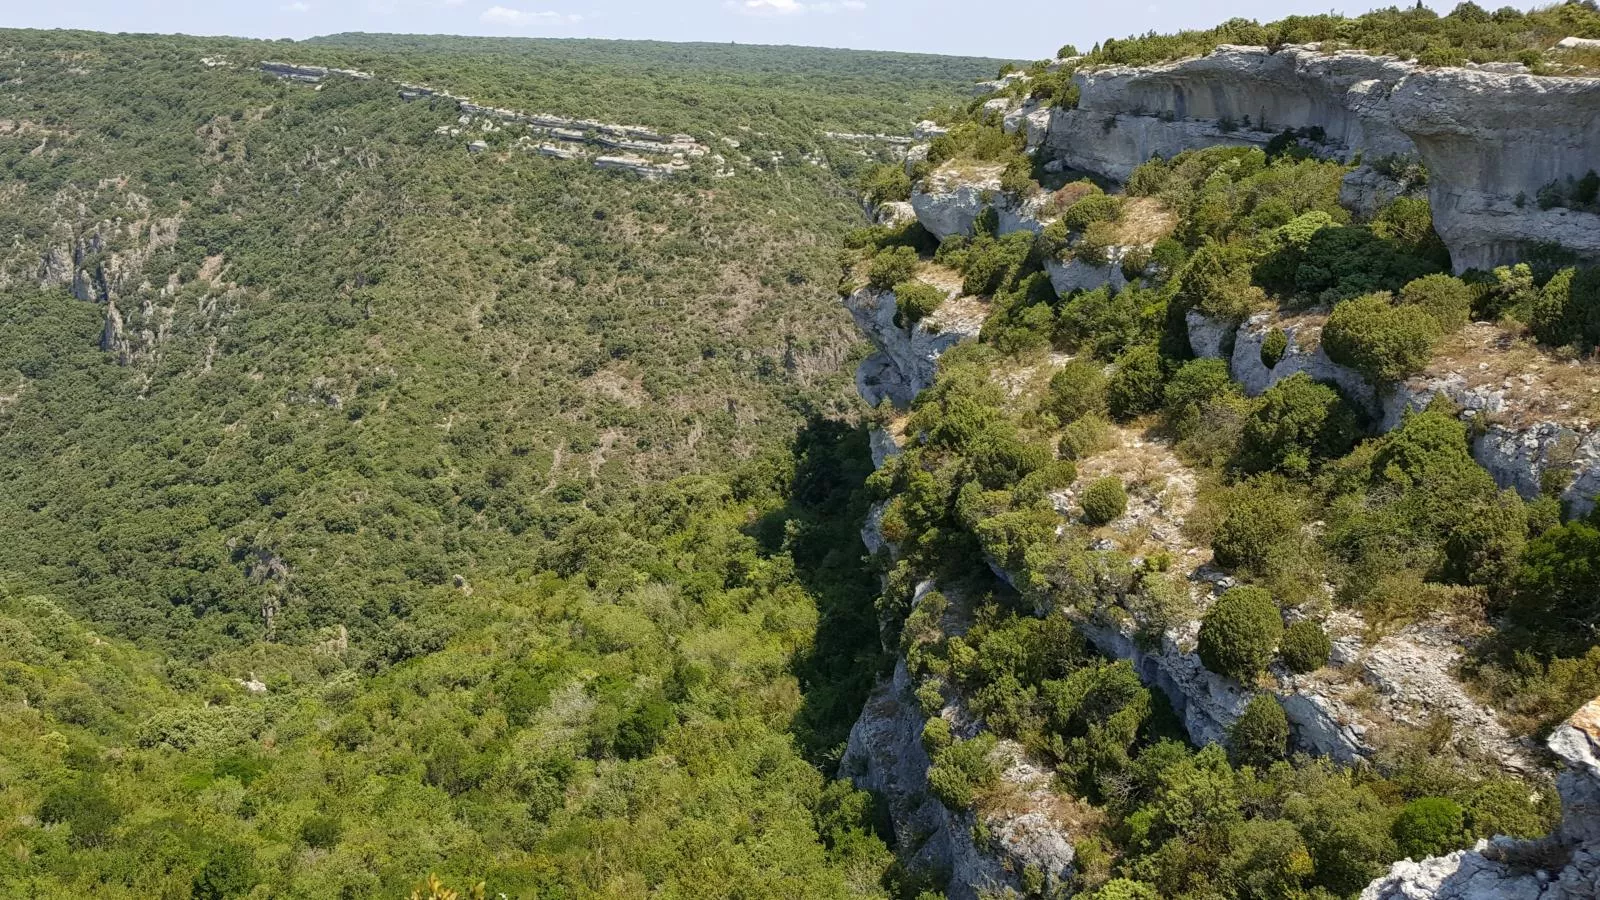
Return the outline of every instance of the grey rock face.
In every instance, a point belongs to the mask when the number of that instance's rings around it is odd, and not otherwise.
[[[1553,733],[1546,744],[1565,766],[1556,783],[1564,812],[1558,832],[1540,841],[1526,842],[1500,837],[1479,843],[1473,850],[1394,864],[1389,873],[1366,887],[1360,900],[1593,900],[1600,895],[1600,697],[1583,707]],[[1564,858],[1566,864],[1537,869],[1537,864]]]
[[[1600,79],[1543,77],[1462,69],[1420,70],[1396,86],[1391,101],[1396,124],[1410,136],[1427,165],[1435,228],[1450,250],[1456,270],[1487,268],[1514,261],[1534,242],[1556,242],[1589,259],[1600,258],[1600,216],[1563,209],[1540,210],[1534,200],[1541,187],[1600,167]]]
[[[1146,67],[1110,67],[1074,75],[1080,90],[1079,108],[1055,114],[1044,147],[1069,165],[1121,181],[1151,156],[1170,156],[1182,151],[1223,144],[1262,146],[1283,129],[1318,127],[1326,133],[1325,155],[1346,158],[1360,151],[1374,156],[1414,153],[1411,141],[1395,126],[1388,104],[1387,91],[1411,72],[1411,67],[1393,58],[1345,52],[1328,54],[1306,47],[1286,47],[1274,53],[1265,47],[1223,46],[1210,55]]]
[[[862,362],[857,373],[857,386],[863,398],[873,406],[886,397],[901,408],[908,406],[917,393],[931,385],[936,375],[938,358],[956,343],[976,337],[982,324],[981,316],[963,316],[962,311],[942,309],[907,329],[894,323],[896,299],[892,291],[877,291],[865,286],[844,300],[859,329],[880,349]]]
[[[1210,317],[1192,308],[1185,313],[1188,337],[1192,352],[1196,357],[1204,359],[1225,357],[1231,351],[1232,341],[1237,328],[1232,322]]]
[[[1369,220],[1395,199],[1408,193],[1407,185],[1368,166],[1360,166],[1346,174],[1342,180],[1339,196],[1340,205],[1349,210],[1360,220]]]
[[[958,178],[948,171],[937,172],[927,178],[927,183],[914,189],[910,201],[918,219],[925,228],[941,240],[954,235],[971,235],[977,218],[1000,190],[999,171],[995,170],[970,179]]]
[[[1046,259],[1045,270],[1057,294],[1063,297],[1074,291],[1085,291],[1107,286],[1118,292],[1129,283],[1121,268],[1120,261],[1133,247],[1108,247],[1109,264],[1102,266],[1096,266],[1077,259],[1064,262],[1054,259]]]
[[[1320,345],[1320,322],[1290,322],[1281,326],[1288,339],[1287,349],[1274,367],[1268,368],[1261,359],[1261,349],[1268,333],[1276,326],[1269,314],[1256,314],[1237,330],[1230,366],[1231,374],[1249,396],[1258,396],[1276,383],[1301,372],[1320,382],[1337,385],[1346,397],[1365,406],[1371,411],[1377,408],[1376,391],[1358,373],[1331,360]]]

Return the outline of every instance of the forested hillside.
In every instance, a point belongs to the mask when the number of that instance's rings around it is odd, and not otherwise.
[[[996,61],[771,48],[341,36],[305,43],[4,31],[0,42],[0,632],[0,693],[11,725],[0,739],[0,883],[26,896],[403,896],[432,871],[454,886],[510,896],[876,896],[896,882],[865,796],[826,779],[879,662],[871,577],[854,536],[868,463],[864,433],[849,427],[848,365],[858,341],[835,302],[838,239],[862,216],[849,182],[875,150],[825,140],[826,127],[903,133],[922,110],[954,101]],[[702,166],[657,183],[500,143],[472,154],[451,103],[401,101],[397,80],[421,80],[483,103],[687,132],[729,154],[731,177]],[[364,69],[382,77],[306,84],[262,74],[266,59]]]

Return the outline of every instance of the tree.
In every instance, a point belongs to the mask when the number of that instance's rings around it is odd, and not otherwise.
[[[222,900],[226,898],[240,896],[248,892],[255,882],[254,857],[248,849],[240,845],[230,843],[213,850],[201,871],[193,878],[192,895],[196,900]]]
[[[1261,587],[1239,586],[1223,594],[1204,615],[1198,637],[1198,651],[1202,661],[1212,671],[1246,683],[1266,668],[1278,646],[1283,630],[1281,615],[1270,593]]]
[[[1552,529],[1528,543],[1515,576],[1509,608],[1510,617],[1540,639],[1541,644],[1558,653],[1580,653],[1594,645],[1600,630],[1600,529],[1591,521],[1571,521]]]
[[[1258,694],[1250,700],[1245,710],[1228,730],[1228,747],[1230,761],[1236,766],[1252,766],[1262,769],[1285,756],[1289,738],[1289,725],[1284,709],[1271,694]]]
[[[1296,673],[1310,673],[1328,664],[1332,648],[1331,640],[1321,625],[1311,619],[1303,619],[1290,624],[1284,632],[1279,653],[1286,667]]]
[[[1121,480],[1114,476],[1106,476],[1093,481],[1084,491],[1081,500],[1084,511],[1084,518],[1087,523],[1094,526],[1107,524],[1122,515],[1127,506],[1127,496]]]
[[[1332,360],[1355,370],[1375,386],[1381,388],[1398,382],[1423,370],[1431,357],[1434,342],[1438,334],[1438,324],[1428,312],[1414,306],[1395,306],[1387,293],[1372,293],[1343,302],[1336,306],[1325,324],[1322,333],[1323,347]]]
[[[1360,434],[1359,420],[1356,413],[1334,388],[1314,381],[1302,371],[1275,384],[1260,397],[1243,430],[1238,463],[1247,472],[1279,471],[1292,475],[1305,475],[1320,461],[1341,456],[1354,445]]]
[[[1440,797],[1423,797],[1409,802],[1393,822],[1392,833],[1400,852],[1410,858],[1421,861],[1424,857],[1443,855],[1461,847],[1470,840],[1461,806],[1452,800]]]

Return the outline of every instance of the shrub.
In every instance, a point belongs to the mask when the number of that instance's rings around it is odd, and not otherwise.
[[[963,291],[975,295],[990,295],[1000,290],[1014,286],[1030,269],[1037,269],[1037,265],[1029,266],[1035,238],[1031,232],[1019,231],[997,238],[981,235],[974,239],[967,249],[959,267],[963,275]]]
[[[949,722],[935,714],[925,721],[922,734],[922,743],[925,750],[931,757],[935,757],[953,743],[953,733]]]
[[[618,728],[614,746],[618,756],[624,759],[638,759],[647,756],[652,752],[675,717],[672,704],[660,697],[651,697],[643,700],[625,717]]]
[[[242,846],[229,844],[212,852],[203,868],[193,879],[191,896],[197,900],[215,900],[242,895],[248,892],[255,881],[254,860],[250,851]]]
[[[1081,498],[1085,520],[1088,524],[1096,526],[1107,524],[1123,514],[1126,509],[1127,497],[1124,487],[1120,479],[1114,476],[1107,476],[1096,480],[1085,489]]]
[[[1186,363],[1174,373],[1164,389],[1164,410],[1168,426],[1180,437],[1185,437],[1201,426],[1201,411],[1213,400],[1238,393],[1237,387],[1231,378],[1227,361],[1222,359],[1197,359]]]
[[[984,732],[969,740],[955,742],[938,753],[928,771],[929,786],[934,795],[949,809],[959,812],[971,807],[978,793],[992,786],[999,774],[998,767],[989,757],[998,739],[991,733]]]
[[[1046,404],[1048,410],[1063,424],[1069,424],[1086,415],[1105,413],[1107,406],[1107,380],[1099,365],[1083,360],[1072,360],[1051,376]]]
[[[1107,386],[1108,407],[1113,416],[1120,419],[1127,419],[1158,408],[1162,400],[1163,380],[1161,362],[1157,348],[1148,344],[1129,349],[1116,360],[1114,372]]]
[[[1228,496],[1222,520],[1213,535],[1212,548],[1216,563],[1225,569],[1259,573],[1269,570],[1278,557],[1294,544],[1300,532],[1301,524],[1300,504],[1289,494],[1272,481],[1256,480],[1240,486]]]
[[[1540,637],[1543,645],[1557,652],[1580,654],[1593,644],[1600,627],[1600,529],[1587,521],[1574,521],[1551,529],[1528,543],[1515,576],[1509,612],[1512,620]]]
[[[932,285],[919,281],[911,280],[897,283],[893,288],[896,298],[896,322],[903,327],[913,325],[937,310],[947,297],[945,291]]]
[[[1405,305],[1413,306],[1428,314],[1434,321],[1440,334],[1448,334],[1457,331],[1469,322],[1471,315],[1472,291],[1465,282],[1450,275],[1441,273],[1425,276],[1407,283],[1400,291],[1400,302]]]
[[[1092,193],[1078,200],[1064,211],[1060,220],[1066,228],[1075,231],[1082,231],[1095,222],[1115,222],[1120,216],[1123,201],[1121,197],[1099,193]]]
[[[1236,322],[1241,321],[1266,300],[1266,294],[1251,282],[1252,258],[1243,248],[1209,241],[1191,254],[1180,272],[1181,286],[1178,296],[1180,302],[1209,316]]]
[[[1331,652],[1331,640],[1321,625],[1309,619],[1302,619],[1288,626],[1284,631],[1280,648],[1280,655],[1285,665],[1293,672],[1302,674],[1312,672],[1327,665]]]
[[[1528,314],[1529,324],[1535,335],[1542,342],[1556,346],[1574,345],[1582,349],[1589,349],[1600,343],[1600,268],[1576,270],[1570,268],[1562,270],[1549,280],[1538,293]]]
[[[1238,462],[1246,471],[1257,472],[1276,470],[1295,475],[1305,475],[1316,462],[1344,455],[1360,436],[1359,420],[1356,413],[1333,388],[1316,382],[1304,373],[1298,373],[1277,383],[1260,397],[1244,427]]]
[[[1066,427],[1058,445],[1058,451],[1060,458],[1068,460],[1081,460],[1111,447],[1111,425],[1104,418],[1096,414],[1090,414],[1078,418]]]
[[[1143,882],[1118,877],[1107,882],[1097,890],[1086,896],[1084,900],[1161,900],[1161,895],[1154,887]]]
[[[897,284],[908,281],[914,273],[918,263],[917,253],[911,248],[903,246],[894,246],[885,248],[876,253],[868,265],[868,284],[876,290],[890,290]]]
[[[1252,698],[1245,710],[1228,730],[1228,750],[1230,761],[1237,766],[1249,765],[1264,769],[1285,756],[1289,737],[1289,725],[1283,708],[1271,694],[1261,694]]]
[[[1322,333],[1323,346],[1331,359],[1356,371],[1377,387],[1391,385],[1421,371],[1430,358],[1439,327],[1431,315],[1418,307],[1394,305],[1386,293],[1373,293],[1340,303],[1329,316]]]
[[[883,164],[875,166],[863,173],[859,182],[859,188],[868,201],[874,206],[889,201],[907,201],[910,197],[912,185],[903,165]]]
[[[1264,337],[1259,352],[1259,358],[1262,365],[1269,369],[1275,368],[1282,359],[1288,348],[1288,336],[1282,328],[1273,327]]]
[[[1080,292],[1060,303],[1055,326],[1055,338],[1062,346],[1103,359],[1113,358],[1131,346],[1152,341],[1159,337],[1167,306],[1165,297],[1159,292],[1130,287],[1115,293],[1103,285],[1095,290]]]
[[[47,824],[66,823],[70,829],[69,844],[78,849],[97,847],[109,840],[113,829],[121,817],[120,810],[97,780],[83,778],[77,781],[55,788],[44,797],[37,811],[38,820]]]
[[[1265,589],[1251,586],[1234,587],[1221,596],[1203,616],[1198,638],[1198,652],[1205,665],[1213,671],[1243,682],[1251,680],[1266,668],[1277,648],[1283,629],[1280,613],[1270,594]]]
[[[1444,855],[1464,845],[1469,839],[1462,808],[1455,801],[1440,797],[1422,797],[1408,803],[1396,818],[1391,829],[1400,853],[1415,860],[1430,856]]]

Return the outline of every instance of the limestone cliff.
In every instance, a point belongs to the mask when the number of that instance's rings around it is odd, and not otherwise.
[[[1305,130],[1321,155],[1342,160],[1419,157],[1430,173],[1429,190],[1437,230],[1450,250],[1457,271],[1510,263],[1538,243],[1557,243],[1588,259],[1600,259],[1600,215],[1561,208],[1541,209],[1535,199],[1542,187],[1600,167],[1600,79],[1533,76],[1516,65],[1437,69],[1394,58],[1346,51],[1324,52],[1314,45],[1267,48],[1223,45],[1209,55],[1143,67],[1103,67],[1074,74],[1081,95],[1076,109],[1051,108],[1041,149],[1054,163],[1122,181],[1147,159],[1215,145],[1261,146],[1286,129]],[[1397,187],[1369,168],[1347,186],[1352,207],[1369,214]]]

